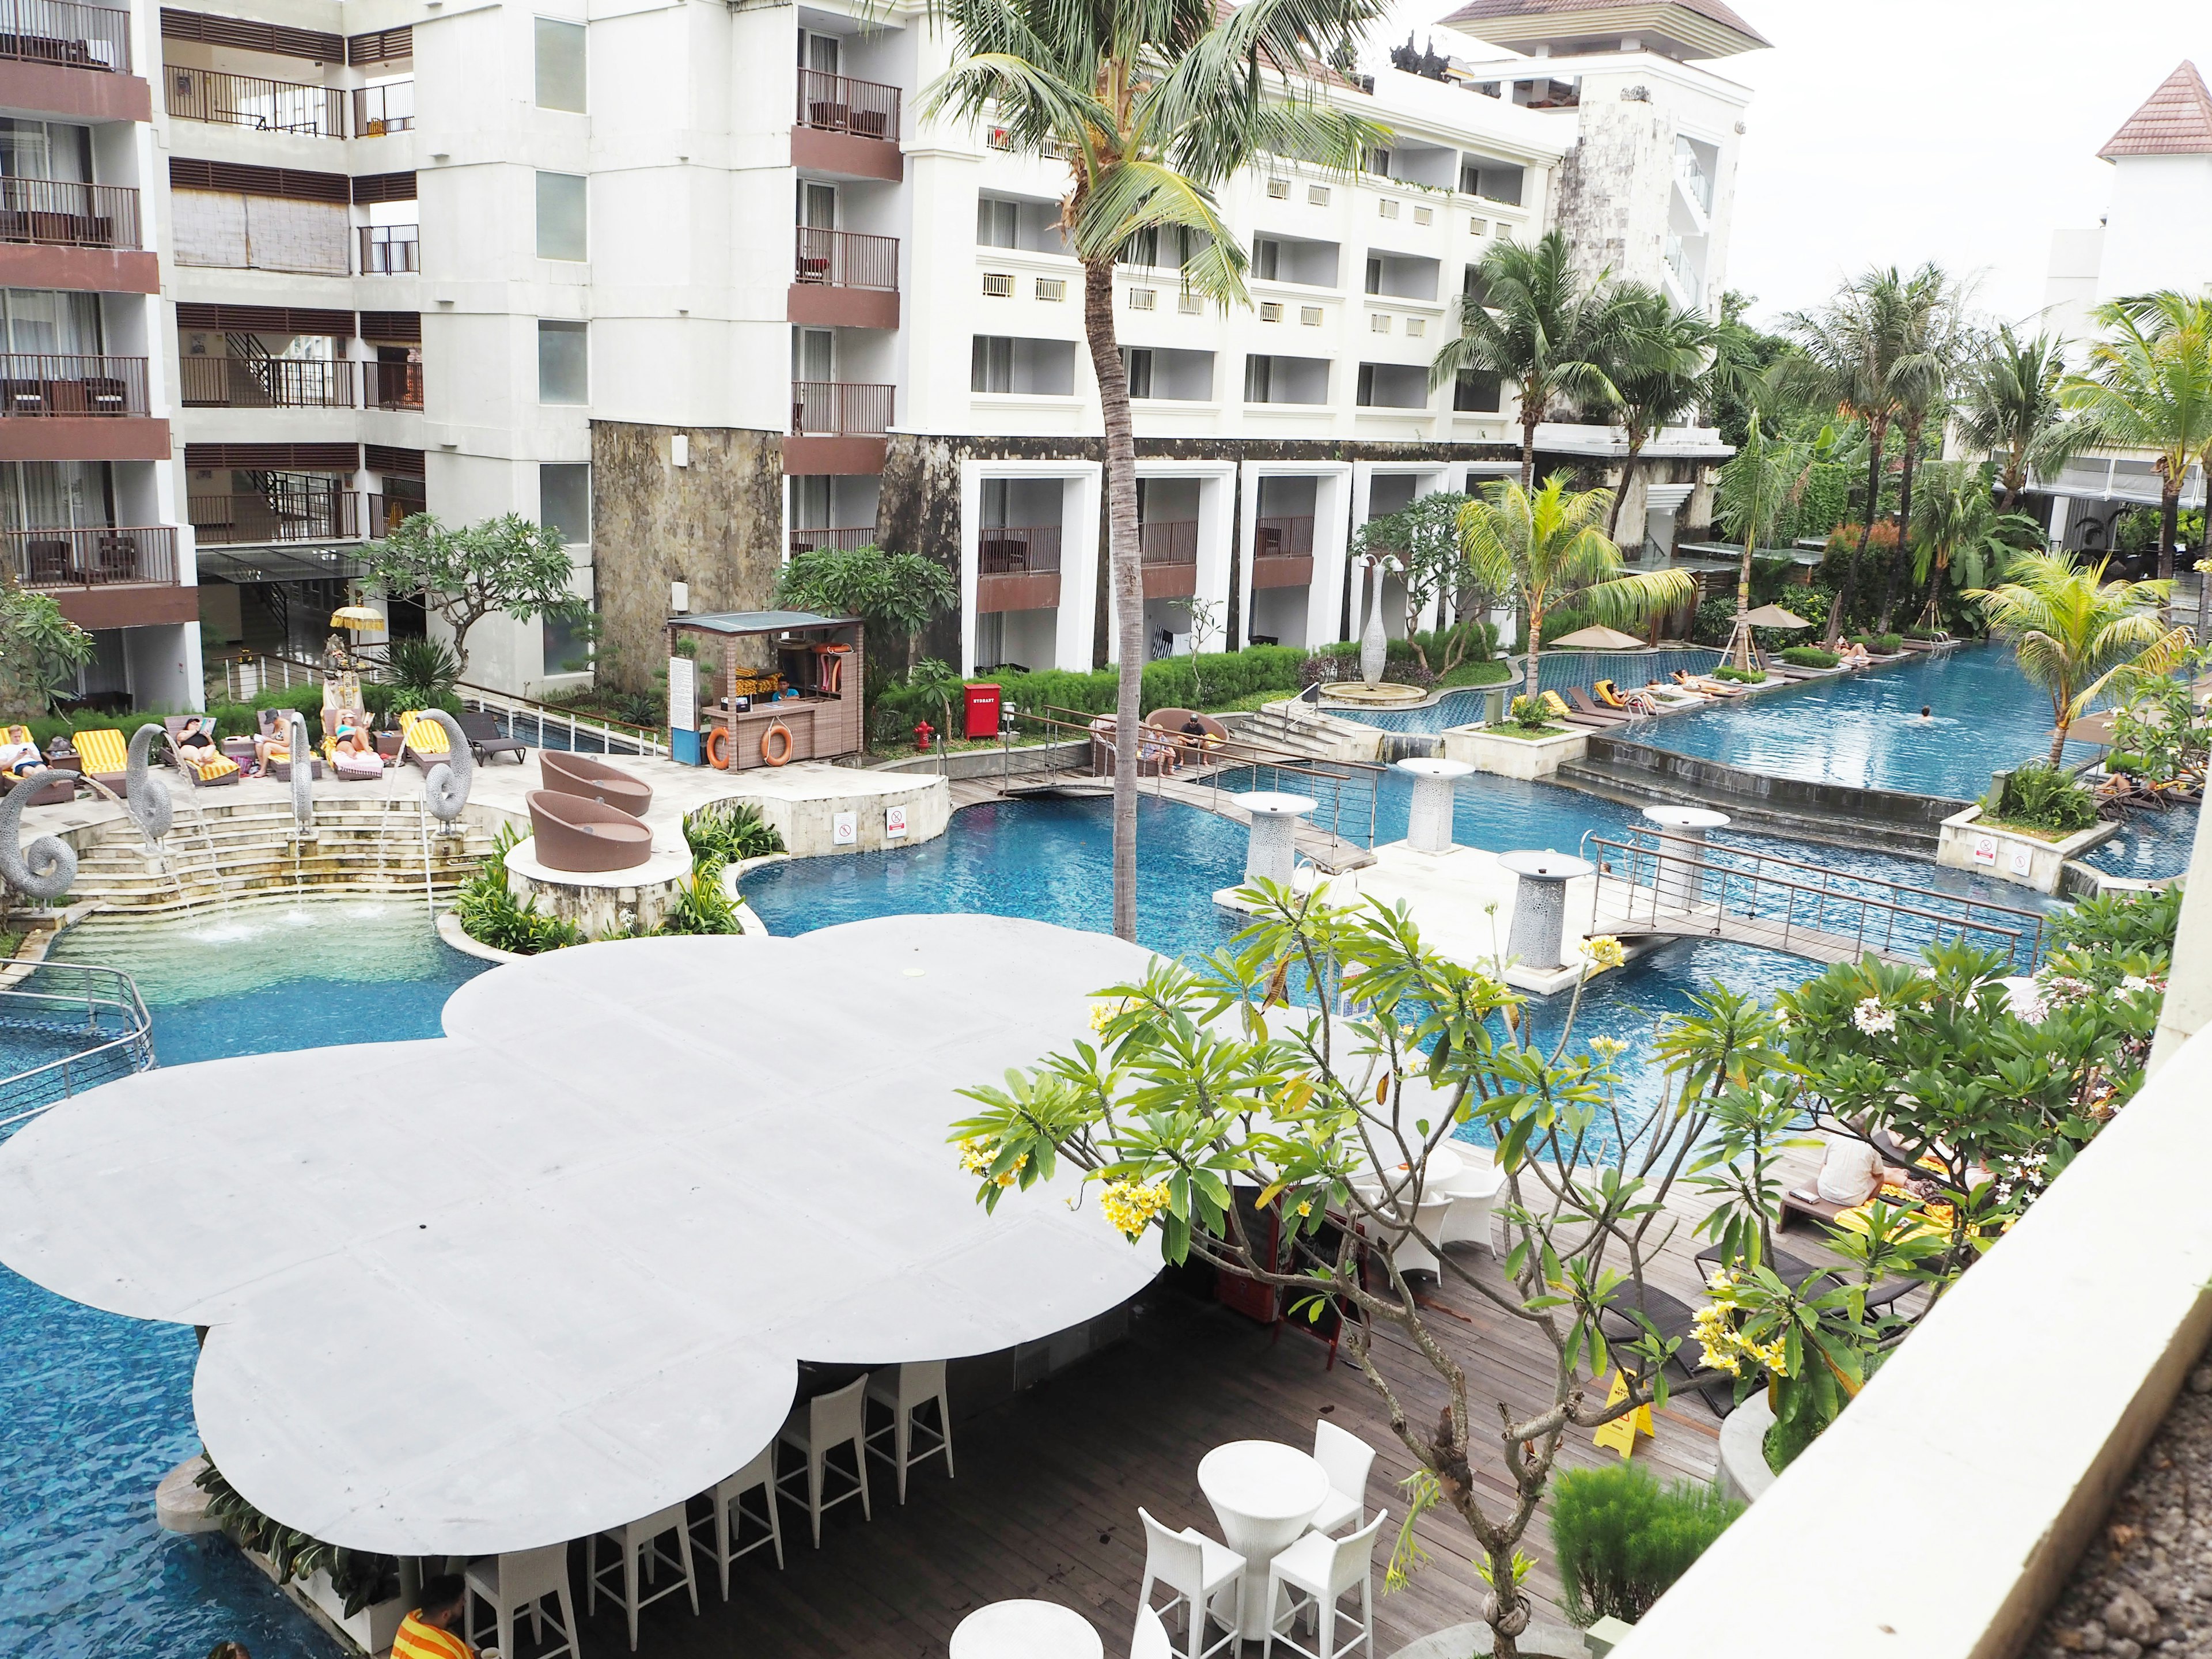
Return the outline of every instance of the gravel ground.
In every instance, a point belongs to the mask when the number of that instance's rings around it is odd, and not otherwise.
[[[2041,1629],[2024,1650],[2024,1659],[2057,1659],[2083,1653],[2130,1659],[2149,1654],[2212,1657],[2212,1362],[2208,1350],[2136,1466]]]

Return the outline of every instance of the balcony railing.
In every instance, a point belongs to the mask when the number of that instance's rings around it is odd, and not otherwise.
[[[893,419],[894,387],[889,385],[823,382],[794,382],[793,389],[793,432],[800,434],[883,436]]]
[[[0,243],[21,243],[135,250],[141,246],[137,189],[21,177],[0,177]]]
[[[415,225],[363,226],[359,228],[361,274],[367,275],[415,273],[419,271],[418,226]]]
[[[857,136],[896,141],[900,134],[901,92],[899,88],[804,69],[799,70],[797,120],[799,125],[819,130],[847,132]]]
[[[874,545],[878,533],[875,526],[835,528],[813,528],[794,527],[788,532],[788,550],[793,555],[818,550],[851,550]]]
[[[979,532],[978,574],[984,575],[1032,574],[1060,570],[1061,526],[986,526]]]
[[[289,82],[174,64],[164,64],[167,113],[175,118],[266,131],[344,137],[344,91],[323,86]]]
[[[410,130],[414,127],[413,82],[409,80],[353,89],[353,135],[358,137],[374,137]]]
[[[0,58],[124,74],[131,72],[130,15],[126,9],[82,3],[75,0],[0,0]]]
[[[1261,517],[1255,521],[1255,558],[1310,556],[1313,551],[1314,517],[1309,514],[1278,517]]]
[[[70,589],[125,584],[173,584],[177,579],[174,526],[112,527],[0,530],[0,543],[21,586],[33,589]]]
[[[796,282],[894,292],[897,289],[898,238],[808,227],[798,227],[796,233]]]
[[[1139,536],[1142,562],[1148,565],[1186,565],[1195,564],[1198,528],[1196,520],[1182,520],[1140,524]]]
[[[1666,239],[1664,246],[1665,262],[1686,301],[1692,307],[1702,302],[1702,286],[1696,271],[1691,263],[1682,238],[1670,234]]]
[[[144,416],[149,413],[146,358],[12,353],[0,355],[0,417]]]
[[[206,544],[252,544],[362,539],[365,524],[381,532],[381,498],[351,491],[334,490],[280,490],[255,495],[216,495],[188,496],[188,514],[198,542]]]
[[[353,408],[356,404],[356,363],[343,360],[314,360],[186,357],[180,360],[180,389],[185,407],[265,408]]]
[[[1676,161],[1677,178],[1690,198],[1708,216],[1711,214],[1714,186],[1713,179],[1694,159],[1678,151]]]
[[[368,401],[370,406],[384,410],[421,410],[423,406],[422,366],[418,362],[372,362],[362,365],[367,377]]]

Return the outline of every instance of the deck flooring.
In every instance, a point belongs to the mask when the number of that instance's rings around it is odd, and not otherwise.
[[[1109,1656],[1127,1652],[1145,1556],[1139,1505],[1173,1528],[1194,1524],[1218,1537],[1220,1527],[1196,1485],[1196,1465],[1206,1451],[1231,1439],[1271,1438],[1306,1448],[1322,1415],[1378,1448],[1369,1504],[1401,1510],[1397,1485],[1413,1468],[1373,1389],[1346,1360],[1329,1369],[1325,1345],[1294,1328],[1274,1333],[1164,1278],[1136,1304],[1128,1338],[980,1413],[963,1410],[954,1371],[956,1480],[933,1462],[914,1472],[907,1505],[897,1504],[886,1472],[877,1474],[872,1522],[849,1503],[826,1516],[821,1550],[811,1547],[804,1510],[785,1503],[786,1571],[764,1550],[736,1563],[727,1604],[702,1559],[701,1616],[694,1619],[680,1595],[644,1610],[639,1652],[653,1659],[740,1655],[817,1659],[942,1659],[955,1626],[977,1607],[1002,1599],[1038,1597],[1073,1606],[1100,1630]],[[1460,1284],[1437,1288],[1431,1326],[1468,1372],[1479,1422],[1503,1399],[1531,1411],[1543,1397],[1552,1365],[1542,1337]],[[1468,1559],[1468,1538],[1455,1516],[1431,1515],[1418,1532],[1431,1559],[1407,1589],[1379,1593],[1375,1659],[1384,1659],[1421,1636],[1477,1617],[1485,1589]],[[1718,1419],[1698,1401],[1685,1396],[1656,1413],[1655,1438],[1640,1442],[1635,1456],[1663,1476],[1707,1480],[1716,1469]],[[1443,1386],[1409,1344],[1384,1330],[1376,1341],[1377,1360],[1416,1422],[1432,1422],[1445,1397]],[[1527,1538],[1541,1618],[1557,1618],[1548,1534],[1540,1516]],[[601,1655],[628,1650],[622,1613],[605,1600],[583,1631],[586,1650]],[[1685,1224],[1654,1279],[1679,1295],[1694,1296],[1697,1273]],[[1606,1459],[1583,1430],[1569,1436],[1562,1463],[1584,1466]],[[1494,1495],[1507,1491],[1495,1456],[1479,1462],[1477,1473]],[[1487,1253],[1456,1245],[1453,1253],[1481,1273],[1497,1271]],[[571,1572],[582,1612],[583,1550],[575,1547]],[[540,1650],[526,1636],[516,1644],[520,1659]]]

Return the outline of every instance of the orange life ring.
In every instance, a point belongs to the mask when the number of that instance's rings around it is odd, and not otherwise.
[[[771,767],[781,767],[790,759],[793,745],[793,734],[785,724],[779,720],[763,732],[760,744],[760,755],[763,763]],[[771,742],[781,737],[781,746],[770,753]]]
[[[727,769],[729,766],[729,732],[726,727],[715,727],[709,732],[706,743],[706,757],[709,764],[717,769]]]

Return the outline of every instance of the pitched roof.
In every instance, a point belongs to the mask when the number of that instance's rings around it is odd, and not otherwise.
[[[1555,27],[1581,32],[1665,28],[1664,13],[1675,13],[1685,21],[1696,20],[1742,38],[1735,51],[1772,44],[1721,0],[1468,0],[1441,22],[1498,44],[1511,44],[1494,26],[1510,21],[1523,27],[1505,32],[1516,38],[1531,38],[1547,23]],[[1616,17],[1610,14],[1641,14]]]
[[[2184,60],[2098,153],[2100,160],[2139,155],[2212,154],[2212,96],[2192,62]]]

